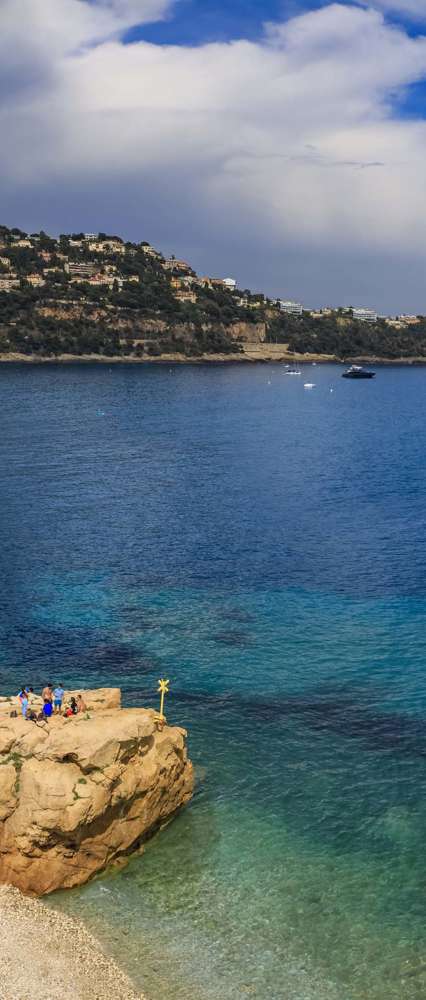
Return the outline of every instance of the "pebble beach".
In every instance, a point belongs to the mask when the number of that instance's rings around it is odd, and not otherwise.
[[[3,886],[0,890],[0,934],[2,942],[0,957],[0,1000],[145,1000],[141,993],[136,992],[127,976],[121,971],[114,961],[106,957],[99,944],[77,919],[50,910],[37,900],[23,896],[17,889]]]

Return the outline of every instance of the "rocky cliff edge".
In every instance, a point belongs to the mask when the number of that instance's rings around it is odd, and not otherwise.
[[[193,790],[193,768],[187,756],[185,730],[167,725],[160,728],[155,711],[140,708],[124,709],[108,706],[120,704],[120,691],[105,689],[95,692],[81,691],[88,707],[88,712],[69,719],[56,717],[43,724],[10,717],[11,703],[3,699],[0,708],[0,883],[12,884],[28,894],[41,895],[57,889],[82,884],[110,864],[138,849],[146,838],[170,819],[191,797]]]

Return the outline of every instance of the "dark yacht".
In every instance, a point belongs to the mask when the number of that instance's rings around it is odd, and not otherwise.
[[[361,379],[369,379],[374,378],[376,373],[360,366],[351,365],[351,367],[342,373],[342,378]]]

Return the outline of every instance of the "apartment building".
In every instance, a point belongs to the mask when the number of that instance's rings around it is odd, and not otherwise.
[[[289,300],[278,300],[278,304],[281,312],[291,315],[301,315],[303,311],[303,307],[300,303]]]
[[[352,310],[354,319],[361,322],[372,323],[377,322],[378,316],[377,312],[375,310],[363,308],[355,308]]]
[[[99,272],[99,264],[96,262],[73,262],[71,261],[65,264],[65,270],[72,277],[88,278]]]

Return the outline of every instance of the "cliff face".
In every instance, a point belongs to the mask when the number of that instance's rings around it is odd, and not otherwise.
[[[3,703],[0,718],[0,882],[12,884],[25,892],[39,895],[61,888],[81,884],[112,862],[140,846],[141,841],[163,824],[190,799],[193,789],[193,770],[187,756],[184,730],[167,726],[160,732],[152,710],[102,707],[111,700],[111,692],[84,694],[88,706],[102,705],[72,719],[54,718],[44,724],[7,717]]]

